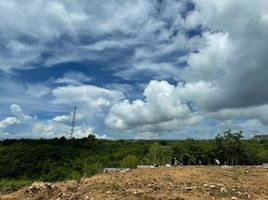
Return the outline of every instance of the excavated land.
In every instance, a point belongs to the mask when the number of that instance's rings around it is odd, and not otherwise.
[[[89,178],[83,179],[79,181],[69,181],[54,183],[34,182],[32,186],[23,188],[18,191],[0,196],[0,200],[44,200],[48,199],[59,200],[118,200],[122,199],[131,200],[153,200],[157,199],[170,200],[194,200],[217,199],[228,199],[233,200],[242,199],[263,200],[268,199],[268,170],[260,167],[232,167],[202,166],[184,166],[182,167],[177,167],[163,168],[165,167],[142,169],[134,169],[124,172],[119,172],[107,174],[99,174]]]

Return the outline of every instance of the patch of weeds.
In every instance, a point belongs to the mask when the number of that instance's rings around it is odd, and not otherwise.
[[[107,183],[103,186],[103,190],[106,191],[116,192],[123,191],[123,189],[122,185],[116,182],[112,183]]]
[[[224,198],[229,197],[229,194],[227,193],[216,190],[215,190],[210,193],[214,194],[212,195],[218,198]]]
[[[32,183],[32,181],[31,180],[23,179],[15,180],[1,179],[0,182],[0,193],[4,194],[7,193],[13,192],[25,186],[31,185]]]

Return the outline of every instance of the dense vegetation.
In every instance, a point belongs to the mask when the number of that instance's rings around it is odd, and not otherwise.
[[[258,165],[264,162],[268,162],[268,140],[256,141],[258,140],[242,140],[242,133],[234,133],[228,131],[218,136],[213,140],[197,140],[189,139],[181,141],[128,141],[120,140],[116,141],[102,140],[97,140],[91,135],[86,138],[68,140],[64,138],[44,140],[45,139],[35,140],[26,139],[16,140],[6,140],[0,141],[0,190],[2,182],[6,186],[5,181],[10,180],[26,180],[22,184],[30,180],[57,181],[67,179],[80,179],[82,176],[87,177],[95,174],[105,167],[129,167],[134,168],[138,164],[154,164],[161,165],[173,162],[174,157],[185,165],[208,164],[213,164],[216,157],[222,164],[239,165]]]

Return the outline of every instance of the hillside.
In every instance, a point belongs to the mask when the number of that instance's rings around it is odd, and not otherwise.
[[[187,166],[182,167],[143,169],[134,169],[127,172],[123,172],[108,174],[99,174],[92,177],[84,179],[80,181],[68,181],[51,184],[45,183],[34,183],[31,187],[27,187],[13,193],[1,196],[0,200],[20,200],[27,199],[31,200],[44,199],[66,200],[93,199],[97,200],[110,199],[127,199],[131,200],[154,199],[185,200],[189,199],[193,200],[212,199],[246,199],[263,200],[268,199],[268,169],[253,167],[245,167],[225,168],[213,166]]]
[[[77,179],[94,175],[104,168],[109,167],[118,167],[135,168],[137,164],[153,164],[164,165],[168,163],[172,163],[172,159],[176,158],[185,165],[209,165],[214,163],[217,157],[221,163],[232,165],[258,165],[268,162],[268,140],[242,140],[240,134],[227,132],[213,140],[196,140],[190,139],[179,141],[129,141],[119,140],[115,141],[103,140],[97,140],[94,136],[90,135],[86,138],[68,140],[63,138],[32,140],[27,139],[15,140],[6,140],[0,141],[0,193],[6,191],[6,182],[21,181],[25,182],[32,181],[41,181],[52,182]]]

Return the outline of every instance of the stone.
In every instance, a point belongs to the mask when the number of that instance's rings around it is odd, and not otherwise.
[[[184,187],[184,190],[188,191],[192,191],[193,189],[193,187]]]
[[[47,185],[43,182],[33,182],[31,186],[29,186],[33,189],[34,188],[40,190],[40,189],[44,189],[46,186]]]
[[[225,187],[221,187],[220,190],[220,192],[225,193],[227,193],[228,192],[226,188]]]
[[[251,195],[249,193],[245,192],[244,194],[246,198],[250,199],[251,197]]]
[[[212,184],[208,186],[212,189],[215,189],[216,187],[217,186]]]

